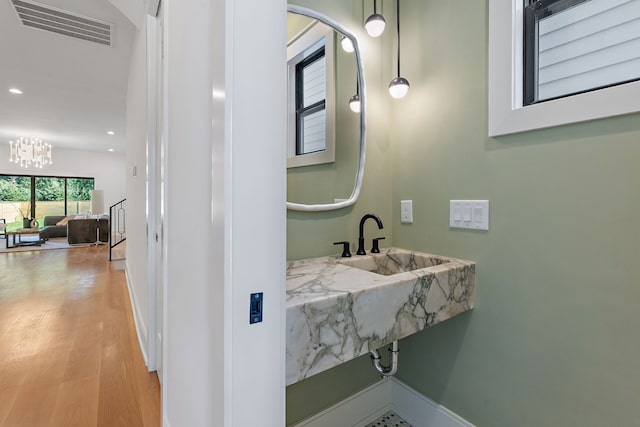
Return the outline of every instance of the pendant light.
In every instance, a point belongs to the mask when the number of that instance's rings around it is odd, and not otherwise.
[[[354,52],[354,47],[353,43],[350,38],[347,37],[343,35],[341,39],[341,44],[342,48],[345,52],[350,53]]]
[[[397,76],[390,83],[388,88],[391,96],[396,99],[403,98],[407,93],[410,86],[408,81],[400,75],[400,10],[399,1],[401,0],[396,0],[397,8],[396,12],[397,28]]]
[[[349,106],[351,110],[355,113],[360,113],[361,111],[361,104],[359,96],[359,82],[357,81],[356,80],[357,86],[356,94],[351,97],[349,101]]]
[[[374,13],[367,18],[364,25],[367,32],[371,37],[379,37],[383,33],[385,28],[386,22],[383,16],[377,13],[377,0],[374,0]]]

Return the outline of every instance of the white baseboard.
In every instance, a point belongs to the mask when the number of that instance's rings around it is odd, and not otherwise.
[[[145,323],[141,316],[139,307],[136,300],[135,295],[132,288],[129,274],[128,265],[125,264],[127,268],[125,268],[125,274],[131,306],[132,307],[134,322],[139,345],[143,358],[145,364],[148,368],[148,359],[146,349],[145,341],[142,337],[147,337],[147,332]]]
[[[391,388],[391,397],[393,404],[394,411],[414,427],[474,427],[474,425],[436,402],[428,398],[395,378],[391,378],[390,384]]]
[[[391,409],[391,388],[388,380],[382,380],[374,384],[327,409],[319,413],[292,426],[293,427],[353,427],[366,425],[369,422],[374,420]]]
[[[346,399],[319,413],[292,426],[293,427],[363,427],[391,409],[414,427],[475,427],[472,423],[465,420],[441,405],[422,395],[397,379],[393,377],[382,380]]]

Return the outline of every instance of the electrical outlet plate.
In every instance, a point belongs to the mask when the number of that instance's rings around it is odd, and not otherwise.
[[[482,230],[489,230],[489,200],[450,200],[450,211],[449,226],[452,228],[456,228]]]

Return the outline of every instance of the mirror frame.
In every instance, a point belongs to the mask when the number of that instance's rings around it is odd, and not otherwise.
[[[361,104],[360,121],[360,138],[359,145],[360,151],[358,163],[358,167],[352,192],[349,198],[339,202],[323,204],[304,204],[291,202],[287,201],[286,205],[288,210],[305,211],[311,212],[318,211],[325,211],[341,209],[352,205],[357,201],[361,188],[364,174],[366,147],[366,89],[363,66],[358,42],[356,37],[342,25],[322,13],[303,7],[289,4],[287,10],[292,13],[302,15],[317,20],[339,32],[350,39],[353,44],[357,71],[358,72],[359,94]]]

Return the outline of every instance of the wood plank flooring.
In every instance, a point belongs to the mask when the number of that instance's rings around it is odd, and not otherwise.
[[[138,345],[124,271],[115,269],[108,259],[108,246],[103,245],[81,248],[0,254],[0,427],[113,426],[134,427],[160,426],[160,388],[156,374],[147,372]]]

